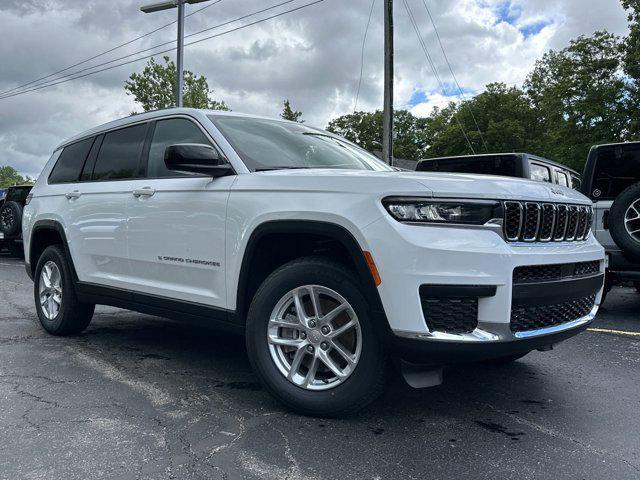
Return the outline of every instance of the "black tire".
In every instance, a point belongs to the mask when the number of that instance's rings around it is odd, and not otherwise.
[[[625,227],[625,218],[627,211],[633,203],[640,201],[640,182],[629,187],[618,196],[611,207],[609,215],[609,229],[612,237],[616,243],[625,254],[635,260],[640,260],[640,240],[632,236]],[[637,222],[640,229],[640,218]]]
[[[634,285],[638,293],[640,293],[640,282],[634,282]]]
[[[94,312],[95,305],[82,303],[78,301],[76,294],[71,272],[65,253],[59,245],[47,247],[39,258],[34,277],[34,296],[38,317],[43,328],[52,335],[61,336],[75,335],[85,330],[90,323]],[[60,272],[62,292],[62,298],[57,315],[51,319],[47,318],[40,301],[40,281],[43,269],[48,262],[54,262]]]
[[[374,401],[384,390],[387,372],[387,358],[374,331],[366,300],[353,274],[341,264],[319,257],[306,257],[286,264],[275,271],[264,281],[253,298],[247,317],[246,341],[249,358],[254,371],[266,389],[289,409],[305,415],[324,417],[339,417],[351,415]],[[340,384],[328,390],[315,391],[307,390],[289,381],[278,369],[271,356],[267,339],[267,331],[270,315],[279,300],[292,290],[303,285],[318,285],[335,291],[348,301],[358,317],[362,336],[362,348],[359,361],[350,376]]]
[[[484,361],[483,363],[498,366],[510,364],[522,358],[530,353],[530,352],[523,353],[512,355],[497,358]]]
[[[7,243],[7,248],[11,256],[23,259],[24,257],[24,251],[22,243],[9,240]]]
[[[15,236],[20,233],[22,226],[22,219],[23,207],[15,202],[11,201],[5,203],[0,210],[0,230],[6,236]]]

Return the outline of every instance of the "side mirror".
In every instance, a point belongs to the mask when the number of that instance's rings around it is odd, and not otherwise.
[[[231,165],[225,162],[215,148],[205,144],[176,144],[166,148],[164,157],[166,167],[172,171],[204,174],[214,177],[220,177],[228,175],[233,172]]]

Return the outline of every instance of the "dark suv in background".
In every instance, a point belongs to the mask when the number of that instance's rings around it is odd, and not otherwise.
[[[10,253],[14,256],[22,258],[24,256],[22,242],[22,220],[23,208],[27,202],[27,198],[33,186],[14,186],[7,188],[4,197],[0,202],[0,236],[1,246],[8,249]]]
[[[480,174],[506,176],[524,178],[566,186],[578,190],[581,186],[581,178],[579,173],[561,164],[541,157],[526,153],[501,153],[496,154],[443,157],[423,160],[418,163],[416,170],[422,171]]]
[[[605,294],[615,284],[632,281],[640,293],[640,142],[594,145],[589,154],[584,173],[582,192],[594,202],[594,216],[593,231],[597,239],[605,248],[608,259],[608,265],[605,288]]]

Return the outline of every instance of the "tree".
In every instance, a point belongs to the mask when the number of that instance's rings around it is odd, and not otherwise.
[[[176,80],[176,64],[164,55],[164,65],[157,63],[154,58],[151,58],[141,73],[133,73],[125,83],[125,89],[128,95],[132,95],[145,111],[168,108],[174,106],[177,91]],[[225,103],[211,98],[212,93],[204,76],[198,76],[187,69],[184,73],[184,107],[221,110],[229,110]]]
[[[599,31],[590,36],[581,36],[571,41],[568,47],[559,51],[549,51],[538,61],[523,87],[540,119],[544,133],[538,153],[558,160],[576,169],[582,169],[590,147],[595,143],[623,141],[628,130],[628,116],[625,106],[625,99],[628,95],[627,85],[621,74],[623,49],[620,38],[604,31]]]
[[[371,152],[378,151],[382,149],[383,128],[382,111],[374,112],[356,112],[339,117],[331,121],[327,127],[327,130],[342,136]],[[394,114],[394,157],[415,160],[422,158],[427,147],[421,134],[425,125],[425,120],[417,117],[405,110],[396,110]]]
[[[622,4],[628,14],[629,28],[629,35],[623,40],[623,65],[624,71],[628,78],[628,95],[625,101],[626,110],[629,116],[629,125],[628,140],[640,140],[640,110],[637,108],[640,103],[640,0],[622,0]]]
[[[470,143],[476,153],[492,153],[522,151],[536,151],[538,147],[539,127],[535,113],[524,93],[515,87],[508,88],[504,83],[487,84],[486,91],[460,104],[451,103],[443,109],[436,108],[425,121],[425,128],[421,133],[424,143],[428,145],[425,153],[428,158],[443,156],[467,155],[472,153]]]
[[[9,186],[29,184],[33,183],[32,179],[28,177],[24,178],[11,166],[2,166],[0,169],[0,188],[11,187]]]
[[[284,119],[300,123],[304,123],[304,120],[301,120],[302,112],[293,110],[288,99],[284,100],[284,106],[283,111],[280,116]]]

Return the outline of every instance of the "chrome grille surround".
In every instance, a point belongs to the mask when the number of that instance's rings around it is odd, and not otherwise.
[[[544,202],[529,202],[503,201],[504,212],[503,227],[504,238],[509,242],[561,242],[582,241],[588,238],[591,228],[591,223],[593,216],[592,206],[559,204]]]

